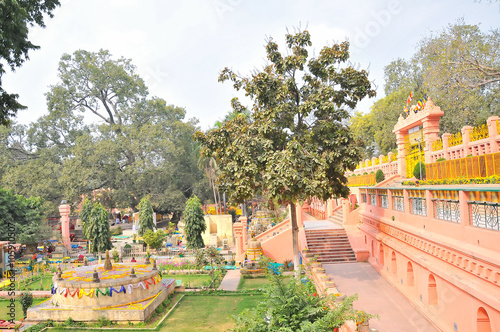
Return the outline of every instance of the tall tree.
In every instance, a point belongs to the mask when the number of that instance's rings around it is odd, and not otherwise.
[[[90,239],[89,229],[91,214],[93,208],[93,204],[91,200],[87,198],[84,198],[81,209],[80,214],[80,219],[83,225],[83,233],[86,239]]]
[[[204,147],[203,154],[207,156],[214,155],[218,162],[220,173],[218,180],[221,188],[230,194],[230,200],[242,203],[260,191],[270,198],[277,198],[280,204],[289,204],[291,208],[294,260],[295,268],[299,267],[298,242],[298,230],[295,205],[311,196],[327,199],[333,195],[346,196],[349,191],[346,185],[345,171],[355,168],[360,159],[359,149],[355,145],[347,123],[349,117],[348,108],[353,109],[361,98],[374,95],[366,70],[359,71],[344,64],[349,57],[348,42],[323,47],[318,57],[309,58],[310,36],[308,30],[286,35],[288,55],[284,56],[278,50],[278,45],[271,39],[267,42],[266,51],[269,62],[262,71],[253,73],[250,77],[242,77],[227,68],[222,71],[219,81],[231,80],[236,90],[243,89],[253,101],[251,118],[240,115],[205,134],[199,131],[196,136]]]
[[[150,202],[149,198],[145,197],[143,197],[140,202],[139,207],[139,235],[142,236],[149,230],[153,231],[155,227],[153,218],[153,214],[154,212]]]
[[[99,203],[94,203],[92,210],[90,214],[90,218],[88,227],[87,232],[89,235],[88,239],[90,242],[89,248],[91,252],[96,253],[103,252],[112,248],[110,227],[109,222],[108,213],[106,209]]]
[[[190,197],[186,203],[185,209],[183,214],[185,226],[184,230],[186,235],[187,248],[194,249],[204,248],[205,245],[201,234],[206,230],[206,226],[203,212],[200,201],[196,196]]]
[[[14,195],[11,190],[6,190],[0,187],[0,241],[11,241],[10,235],[15,235],[14,241],[27,245],[29,247],[36,247],[41,241],[49,239],[51,234],[44,217],[43,200],[39,197],[33,197],[27,198],[21,195]]]
[[[47,14],[50,18],[54,9],[61,4],[58,0],[5,0],[0,2],[0,60],[4,60],[11,69],[14,70],[22,65],[28,58],[28,51],[40,48],[28,40],[28,30],[29,26],[36,26],[45,27],[44,20],[44,15]],[[0,61],[0,125],[7,125],[9,122],[9,118],[14,117],[18,110],[27,108],[17,101],[18,95],[10,93],[2,89],[2,77],[6,70],[2,61]]]

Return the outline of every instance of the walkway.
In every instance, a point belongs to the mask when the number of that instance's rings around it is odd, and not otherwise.
[[[378,314],[380,319],[374,319],[370,321],[370,327],[378,329],[381,332],[390,332],[394,331],[403,332],[437,332],[438,330],[430,324],[418,310],[401,294],[394,288],[368,263],[348,263],[346,264],[323,264],[326,273],[331,276],[334,280],[339,291],[344,294],[349,295],[358,294],[358,300],[354,302],[354,307],[365,311],[371,314]]]
[[[241,270],[238,269],[234,270],[228,270],[221,283],[218,289],[220,290],[235,291],[237,290],[240,280],[240,271]]]
[[[328,220],[308,220],[304,221],[304,226],[305,230],[319,230],[338,229],[343,229],[343,227],[339,225]]]
[[[41,297],[50,297],[51,295],[51,291],[49,290],[47,291],[31,291],[34,297],[38,298]],[[9,291],[0,291],[0,297],[3,298],[10,298],[9,294],[8,296]],[[15,291],[15,295],[16,297],[20,295],[23,291]]]

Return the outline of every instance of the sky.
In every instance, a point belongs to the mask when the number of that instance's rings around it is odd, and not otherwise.
[[[103,49],[108,49],[115,59],[122,57],[129,58],[137,68],[137,72],[145,81],[151,96],[158,96],[173,105],[185,108],[188,118],[198,118],[201,129],[206,130],[230,111],[230,99],[239,96],[248,107],[252,103],[240,92],[236,92],[230,83],[218,83],[218,75],[225,66],[246,76],[253,70],[262,68],[266,64],[265,41],[272,37],[285,53],[284,37],[287,32],[307,28],[312,36],[311,54],[318,54],[323,46],[347,40],[351,43],[351,64],[358,69],[368,69],[370,79],[377,88],[377,97],[363,100],[356,109],[365,113],[376,100],[383,97],[383,68],[397,58],[409,59],[416,51],[419,41],[436,33],[463,18],[467,24],[478,24],[484,32],[500,27],[500,0],[426,0],[420,1],[398,0],[333,0],[327,1],[259,0],[61,0],[61,6],[54,11],[54,18],[46,18],[46,28],[33,27],[30,31],[29,39],[41,49],[29,52],[29,60],[14,72],[3,76],[3,86],[7,92],[20,94],[19,101],[29,108],[19,112],[16,121],[25,125],[48,113],[45,97],[51,86],[58,83],[57,69],[60,56],[81,49],[94,52]]]

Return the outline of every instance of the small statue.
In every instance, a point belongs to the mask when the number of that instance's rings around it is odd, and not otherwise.
[[[93,278],[93,282],[97,283],[101,282],[100,281],[97,270],[95,269],[94,268]]]
[[[104,265],[104,269],[108,271],[111,270],[112,270],[112,265],[111,260],[109,254],[109,250],[106,250],[105,261]]]
[[[156,260],[154,258],[153,260],[153,266],[152,270],[157,270]]]
[[[84,260],[84,266],[88,266],[88,262],[89,264],[87,257],[85,257]]]
[[[132,278],[136,278],[138,276],[136,276],[134,268],[132,268],[130,273],[130,277]]]
[[[58,266],[57,275],[57,280],[63,280],[62,275],[62,271],[60,265]]]

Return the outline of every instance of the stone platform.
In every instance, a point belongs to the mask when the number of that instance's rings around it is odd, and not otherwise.
[[[133,264],[114,264],[112,270],[104,270],[103,265],[91,266],[85,266],[66,271],[62,275],[62,280],[55,276],[53,278],[53,287],[51,291],[51,298],[35,306],[28,309],[27,320],[32,321],[44,321],[50,319],[54,321],[65,321],[70,317],[76,321],[95,321],[102,317],[115,321],[123,321],[140,322],[145,321],[158,306],[175,288],[174,279],[161,279],[160,274],[149,265]],[[94,268],[98,274],[99,282],[93,280]],[[132,267],[136,271],[135,275],[131,275]]]

